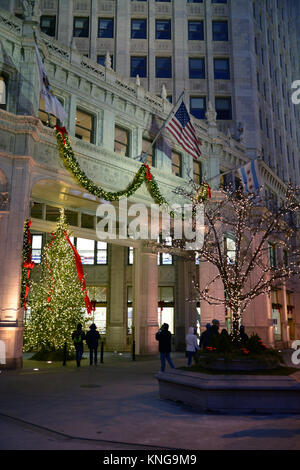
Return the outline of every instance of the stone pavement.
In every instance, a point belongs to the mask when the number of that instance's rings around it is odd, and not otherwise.
[[[159,356],[139,358],[133,363],[128,354],[106,354],[104,363],[97,366],[89,366],[86,359],[81,368],[76,368],[71,362],[65,366],[41,363],[37,372],[32,369],[37,365],[26,360],[23,370],[11,371],[2,371],[0,375],[0,450],[97,450],[174,449],[197,450],[269,450],[300,450],[300,415],[223,415],[199,412],[181,404],[160,400],[158,392],[158,385],[154,375],[159,369]],[[175,366],[185,365],[186,361],[182,353],[173,353]]]

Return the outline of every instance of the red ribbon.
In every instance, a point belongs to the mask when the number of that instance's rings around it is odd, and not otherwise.
[[[147,170],[146,173],[146,177],[148,181],[151,180],[152,180],[152,176],[150,170],[150,168],[148,164],[145,164],[146,170]]]
[[[211,189],[208,183],[206,183],[208,191],[208,198],[211,199]]]
[[[160,308],[162,313],[164,305],[164,301],[163,300],[159,302]]]
[[[82,265],[81,258],[76,249],[70,240],[66,232],[64,230],[64,233],[65,237],[72,249],[74,253],[75,260],[78,278],[79,282],[82,286],[82,290],[85,294],[84,301],[85,299],[86,308],[89,315],[92,311],[92,307],[91,302],[87,294],[86,286],[85,282],[84,273]]]
[[[64,146],[65,144],[65,135],[68,135],[68,133],[65,127],[60,127],[57,125],[55,125],[55,129],[59,132],[60,132],[61,135],[63,140]]]

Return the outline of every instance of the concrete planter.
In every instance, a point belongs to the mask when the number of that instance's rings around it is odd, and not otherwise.
[[[231,361],[227,361],[223,358],[219,358],[214,360],[210,363],[205,366],[207,368],[212,370],[231,371],[254,371],[269,370],[278,367],[278,364],[274,363],[275,364],[269,364],[261,361],[248,359],[232,359]]]
[[[159,390],[160,398],[167,399],[193,406],[198,409],[205,411],[215,411],[225,413],[237,412],[252,413],[300,413],[300,371],[290,376],[244,375],[220,375],[216,376],[205,374],[179,370],[175,369],[165,373],[160,372],[155,376],[159,383]]]

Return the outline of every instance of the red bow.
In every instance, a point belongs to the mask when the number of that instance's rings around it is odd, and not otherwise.
[[[61,135],[65,146],[65,135],[68,135],[68,133],[65,127],[60,127],[57,125],[55,125],[55,128]]]
[[[147,170],[146,173],[146,177],[148,181],[151,180],[152,180],[152,176],[150,170],[150,168],[148,164],[145,164],[146,170]]]

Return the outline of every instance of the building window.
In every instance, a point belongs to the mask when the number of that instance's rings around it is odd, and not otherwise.
[[[41,121],[43,125],[50,127],[54,127],[57,123],[58,120],[57,119],[54,115],[50,114],[48,114],[45,110],[45,104],[43,99],[40,99],[39,109],[38,113],[38,117]]]
[[[114,19],[112,18],[99,18],[98,23],[98,37],[103,38],[113,38],[114,36]]]
[[[150,147],[151,142],[150,140],[143,138],[142,141],[142,149],[143,155],[147,152],[148,148],[149,150],[147,157],[146,163],[151,166],[155,166],[155,147],[151,146]]]
[[[103,66],[104,68],[105,66],[106,55],[98,55],[97,58],[97,63]],[[110,55],[111,63],[111,68],[113,68],[114,67],[113,56],[114,55]]]
[[[171,39],[171,20],[156,20],[156,39],[161,39],[165,40],[166,39]]]
[[[203,3],[203,0],[187,0],[187,3]]]
[[[188,40],[204,40],[204,30],[203,21],[188,21]]]
[[[181,177],[182,175],[182,155],[172,150],[171,158],[172,164],[172,173],[173,175]]]
[[[7,78],[2,75],[0,75],[0,109],[7,109]]]
[[[190,113],[195,117],[198,119],[203,119],[205,118],[206,106],[206,98],[204,97],[191,97],[190,100]]]
[[[97,241],[96,244],[96,264],[99,265],[106,265],[107,263],[107,243],[105,242]]]
[[[54,37],[56,34],[56,16],[41,16],[40,23],[40,27],[42,32],[50,36]]]
[[[85,239],[81,238],[77,238],[76,241],[76,248],[81,258],[82,264],[85,265],[94,265],[95,253],[95,244],[94,240]]]
[[[147,23],[146,19],[132,19],[131,22],[131,38],[136,39],[146,39],[147,37]]]
[[[134,248],[132,247],[128,247],[128,265],[133,265],[134,263]]]
[[[83,228],[92,229],[96,228],[94,226],[95,218],[93,215],[89,215],[89,214],[82,213],[81,216],[81,227]]]
[[[226,263],[229,264],[235,264],[236,254],[236,244],[234,238],[227,235],[224,235],[224,240],[223,238],[224,244],[224,254],[226,258]]]
[[[94,117],[90,114],[77,108],[76,113],[76,119],[75,136],[79,139],[84,141],[87,142],[93,143],[94,141]]]
[[[41,263],[42,253],[42,236],[41,234],[37,235],[33,234],[32,237],[32,245],[31,243],[32,252],[31,257],[33,262],[37,264],[39,264]]]
[[[225,98],[221,97],[219,98],[215,98],[215,109],[217,113],[217,119],[222,120],[231,120],[232,118],[231,102],[231,98],[229,97]]]
[[[192,79],[204,79],[205,77],[205,62],[204,58],[189,58],[189,78]]]
[[[74,20],[73,36],[76,37],[89,37],[89,18],[87,17],[75,17]]]
[[[226,4],[227,2],[227,0],[212,0],[212,3],[219,3]]]
[[[136,75],[140,75],[138,76],[143,78],[147,76],[147,59],[148,58],[144,57],[134,56],[136,57],[131,57],[131,65],[130,76],[132,77],[136,77]]]
[[[228,25],[227,21],[212,21],[212,28],[213,40],[216,41],[228,41]]]
[[[195,183],[200,185],[202,181],[202,165],[200,161],[197,161],[193,160],[193,179]]]
[[[156,77],[159,78],[171,78],[172,76],[172,68],[171,57],[156,57]]]
[[[230,79],[229,59],[225,58],[215,58],[214,61],[214,79]]]
[[[268,242],[268,252],[269,264],[271,268],[276,268],[277,264],[276,253],[276,246],[274,243]]]
[[[174,288],[165,286],[163,287],[158,287],[158,323],[160,327],[163,323],[167,323],[169,326],[169,331],[174,335]]]
[[[115,131],[114,148],[114,152],[120,155],[125,156],[129,156],[129,132],[126,130],[118,126],[115,126]]]

